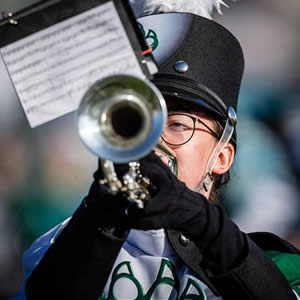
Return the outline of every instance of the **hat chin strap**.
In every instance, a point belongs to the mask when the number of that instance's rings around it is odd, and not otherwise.
[[[228,116],[223,133],[218,143],[215,147],[209,159],[206,170],[206,174],[202,181],[195,187],[194,191],[201,193],[204,193],[209,191],[213,183],[213,180],[212,171],[217,160],[219,155],[230,140],[233,134],[237,120],[237,116],[234,109],[230,106],[228,109]]]

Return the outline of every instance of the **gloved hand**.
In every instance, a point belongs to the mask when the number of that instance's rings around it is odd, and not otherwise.
[[[120,193],[116,195],[112,195],[109,191],[105,185],[99,183],[100,180],[104,178],[103,172],[99,160],[98,168],[94,174],[94,180],[90,188],[89,192],[87,196],[84,200],[84,205],[89,209],[93,211],[98,217],[98,226],[101,228],[107,228],[114,227],[117,225],[125,228],[126,223],[125,221],[126,217],[125,212],[130,203],[127,200],[125,196]],[[122,177],[124,173],[128,170],[127,164],[119,164],[117,170],[118,176]]]
[[[107,187],[98,182],[104,178],[102,169],[99,161],[98,168],[94,174],[94,181],[85,200],[86,204],[99,215],[99,227],[105,228],[118,224],[132,228],[147,230],[147,229],[170,228],[174,229],[177,228],[171,218],[178,219],[178,214],[182,213],[181,209],[185,209],[181,205],[187,205],[186,201],[180,202],[181,194],[186,188],[184,183],[180,182],[171,172],[169,168],[163,164],[160,158],[153,152],[141,160],[141,172],[143,176],[148,177],[155,188],[154,190],[150,188],[150,192],[154,197],[145,203],[145,209],[139,209],[133,204],[129,203],[126,199],[126,195],[118,194],[114,196],[110,194]],[[123,175],[128,171],[128,164],[115,164],[115,170],[119,179],[122,179]],[[191,213],[195,210],[189,205],[185,210],[192,208]],[[124,214],[128,207],[128,217]],[[174,211],[170,212],[174,205]],[[138,217],[143,215],[143,218]]]
[[[178,180],[176,176],[172,174],[170,170],[161,160],[156,154],[152,153],[141,160],[141,172],[144,176],[148,177],[155,188],[155,191],[152,198],[146,202],[144,209],[138,209],[133,205],[128,208],[128,223],[131,228],[146,230],[163,228],[168,229],[175,229],[185,233],[190,236],[194,235],[193,231],[196,231],[198,236],[200,230],[205,226],[206,218],[201,217],[202,212],[208,201],[205,197],[188,189],[184,183]]]
[[[132,228],[146,230],[163,228],[176,230],[181,232],[188,238],[194,241],[197,246],[205,256],[208,264],[213,268],[221,272],[224,272],[237,263],[246,255],[248,247],[244,235],[225,213],[222,207],[212,204],[202,195],[187,188],[185,184],[178,180],[154,153],[141,160],[141,171],[143,176],[147,176],[156,188],[156,192],[150,200],[145,203],[144,209],[138,209],[134,206],[130,206],[128,210],[128,226]]]

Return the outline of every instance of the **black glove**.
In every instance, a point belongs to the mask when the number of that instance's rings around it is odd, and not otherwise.
[[[178,180],[176,176],[172,174],[168,167],[164,165],[158,157],[153,153],[141,160],[141,171],[144,176],[147,176],[156,188],[156,192],[151,199],[145,203],[144,209],[138,209],[132,205],[128,210],[128,226],[132,228],[145,230],[162,228],[175,230],[179,231],[190,239],[192,239],[206,257],[210,268],[223,272],[227,270],[241,259],[247,254],[247,244],[245,241],[245,234],[241,232],[235,224],[227,217],[222,208],[211,203],[202,195],[187,188],[185,184]]]
[[[145,202],[145,206],[144,209],[139,209],[133,205],[128,209],[128,223],[131,228],[147,230],[163,228],[170,229],[182,229],[179,223],[178,214],[181,215],[184,210],[186,218],[191,218],[189,216],[193,209],[191,206],[184,207],[188,204],[186,201],[180,201],[186,188],[185,184],[181,182],[172,174],[170,170],[153,151],[150,155],[140,160],[141,166],[141,171],[142,175],[149,178],[151,183],[155,187],[152,190],[152,198]]]
[[[188,237],[193,238],[198,237],[205,228],[207,221],[205,214],[208,201],[204,196],[188,189],[184,183],[178,180],[176,176],[172,174],[170,170],[161,160],[156,154],[153,153],[141,160],[141,172],[144,176],[148,177],[155,188],[155,192],[152,194],[152,198],[146,202],[144,209],[138,209],[134,206],[131,206],[128,211],[128,220],[130,227],[144,230],[157,229],[161,228],[178,230],[185,233]]]
[[[102,171],[99,160],[98,168],[94,174],[94,180],[90,188],[89,192],[87,196],[84,200],[84,204],[88,209],[93,211],[98,217],[98,224],[99,228],[104,228],[117,227],[125,229],[126,225],[126,217],[125,212],[130,203],[126,200],[126,196],[121,193],[113,196],[108,190],[106,186],[99,183],[100,180],[104,178]],[[128,169],[128,165],[122,164],[118,166],[116,171],[120,179],[124,174]]]

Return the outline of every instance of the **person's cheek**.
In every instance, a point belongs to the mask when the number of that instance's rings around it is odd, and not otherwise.
[[[185,183],[190,189],[193,185],[194,180],[195,182],[195,176],[199,170],[197,170],[198,168],[198,163],[195,159],[193,154],[188,151],[180,151],[179,153],[177,152],[178,172],[178,178]]]
[[[179,176],[178,176],[180,180],[186,183],[189,188],[194,188],[202,179],[205,174],[206,169],[207,161],[209,157],[209,151],[203,151],[208,150],[206,146],[206,148],[200,143],[191,144],[187,147],[182,147],[181,151],[177,151],[177,153]]]

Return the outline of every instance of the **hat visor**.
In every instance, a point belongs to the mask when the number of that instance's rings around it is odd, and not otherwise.
[[[163,74],[156,74],[152,81],[158,88],[165,97],[169,96],[185,100],[196,104],[214,115],[216,119],[221,120],[227,119],[227,107],[220,98],[207,88],[204,86],[202,86],[195,82],[182,77]]]
[[[197,105],[203,109],[206,112],[210,114],[215,118],[218,120],[224,120],[227,118],[223,115],[225,114],[220,113],[216,108],[209,104],[204,100],[200,98],[194,98],[186,95],[182,93],[175,92],[171,92],[161,91],[166,100],[168,100],[169,97],[172,97],[172,99],[175,99],[187,101],[187,103],[192,103]]]

